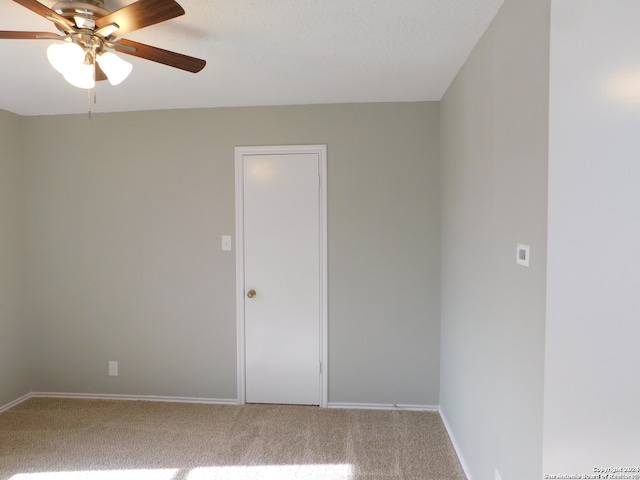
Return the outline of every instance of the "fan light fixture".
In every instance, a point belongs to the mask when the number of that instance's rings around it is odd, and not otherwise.
[[[59,0],[50,8],[37,0],[11,0],[50,21],[57,28],[57,33],[30,31],[0,31],[0,39],[21,40],[54,40],[59,43],[50,46],[47,51],[49,62],[70,84],[83,89],[93,89],[97,81],[107,80],[114,86],[124,81],[132,71],[133,66],[113,53],[133,56],[192,73],[200,72],[207,64],[204,60],[122,38],[125,34],[184,15],[186,11],[174,0],[136,0],[113,12],[104,8],[105,0]]]
[[[132,64],[122,59],[113,53],[109,52],[103,52],[97,56],[97,61],[101,68],[106,74],[111,85],[117,85],[123,82],[128,77],[132,70],[133,66]]]
[[[95,60],[113,86],[123,82],[131,72],[133,67],[131,63],[127,62],[111,52],[103,52],[96,54],[73,42],[64,42],[50,45],[47,50],[47,57],[52,66],[63,75],[66,81],[72,85],[84,89],[91,89],[95,87]]]
[[[91,89],[95,87],[94,70],[94,64],[80,63],[82,64],[72,65],[63,75],[65,80],[73,86],[84,89]]]

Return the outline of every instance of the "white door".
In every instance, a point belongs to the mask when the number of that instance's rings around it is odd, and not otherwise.
[[[244,377],[246,402],[319,405],[321,401],[322,316],[323,307],[322,228],[320,178],[321,174],[320,155],[316,152],[259,153],[259,151],[245,152],[240,157],[242,176],[242,239],[243,273],[242,299],[244,314]]]

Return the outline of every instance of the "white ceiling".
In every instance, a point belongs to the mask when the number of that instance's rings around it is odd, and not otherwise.
[[[129,56],[124,57],[135,66],[131,76],[118,87],[101,81],[96,88],[97,102],[91,111],[104,112],[209,107],[439,100],[502,4],[504,0],[177,0],[187,13],[183,16],[125,35],[129,39],[204,59],[208,64],[202,72],[194,74]],[[23,115],[45,115],[88,112],[88,92],[69,86],[46,60],[46,47],[53,42],[44,40],[0,40],[0,61],[2,65],[0,96],[0,109]],[[13,1],[0,0],[0,30],[56,31],[50,22]],[[104,0],[107,10],[117,10],[133,0]],[[57,0],[39,0],[50,8]]]

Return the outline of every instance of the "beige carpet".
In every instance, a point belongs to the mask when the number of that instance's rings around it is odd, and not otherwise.
[[[431,412],[350,410],[268,405],[225,406],[134,401],[47,399],[34,398],[26,401],[0,415],[0,480],[248,480],[360,480],[465,480],[464,475],[439,415]]]

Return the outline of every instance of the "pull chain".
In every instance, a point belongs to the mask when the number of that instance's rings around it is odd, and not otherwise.
[[[88,99],[87,97],[88,105],[88,115],[90,121],[92,118],[92,104],[91,97],[93,93],[93,104],[97,104],[97,94],[94,87],[94,89],[87,89]]]

